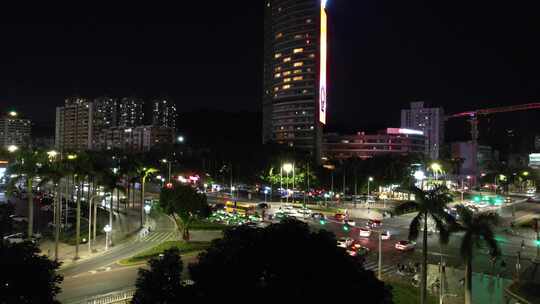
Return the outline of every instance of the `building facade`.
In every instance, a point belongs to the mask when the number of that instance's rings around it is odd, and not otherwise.
[[[118,110],[119,104],[118,99],[106,96],[102,96],[94,99],[93,102],[94,106],[93,123],[94,133],[92,147],[93,149],[99,148],[99,138],[105,129],[106,129],[118,126]]]
[[[119,117],[118,126],[125,127],[133,127],[143,125],[144,119],[144,102],[142,99],[135,97],[125,97],[121,99],[119,106]]]
[[[455,142],[451,143],[451,154],[452,158],[461,160],[459,170],[459,175],[464,176],[471,176],[473,179],[479,176],[483,173],[491,173],[492,164],[499,161],[499,156],[498,152],[492,149],[492,147],[484,145],[478,145],[476,150],[473,143],[469,141],[465,142]]]
[[[170,144],[174,143],[175,131],[171,128],[148,125],[147,126],[127,127],[115,127],[103,130],[103,131],[99,138],[99,146],[105,150],[117,149],[132,152],[142,152],[150,150],[153,147],[165,144]]]
[[[274,142],[309,151],[319,159],[322,137],[322,126],[326,121],[326,47],[327,43],[326,26],[326,0],[267,0],[265,4],[264,39],[263,132],[263,143]]]
[[[425,154],[433,159],[439,159],[441,148],[444,142],[444,110],[440,107],[430,108],[424,107],[424,102],[412,102],[410,105],[410,109],[401,110],[401,127],[411,129],[420,130],[424,132],[426,139],[426,147]]]
[[[167,99],[157,99],[152,101],[152,123],[154,126],[158,126],[170,128],[176,130],[177,111],[176,106],[171,100]]]
[[[423,154],[425,150],[425,144],[426,140],[422,131],[397,128],[388,128],[375,134],[368,134],[361,132],[351,135],[341,135],[334,133],[329,133],[324,135],[323,146],[323,156],[329,159],[340,160],[351,158],[356,158],[365,159],[380,155],[396,155]]]
[[[55,142],[55,146],[60,152],[69,151],[81,151],[91,149],[94,141],[93,116],[94,112],[93,108],[94,104],[89,100],[85,98],[75,97],[70,97],[65,100],[65,105],[61,107],[56,107],[56,119]]]
[[[19,117],[19,113],[14,111],[10,111],[0,118],[0,146],[5,147],[13,145],[20,147],[25,146],[30,144],[31,136],[31,120]]]

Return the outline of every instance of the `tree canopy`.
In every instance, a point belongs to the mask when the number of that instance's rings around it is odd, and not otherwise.
[[[196,296],[201,299],[219,298],[223,300],[244,299],[254,299],[262,297],[266,300],[279,300],[286,299],[308,301],[313,300],[318,301],[324,295],[344,291],[348,294],[361,295],[361,303],[392,303],[390,289],[382,282],[377,280],[373,272],[363,269],[361,260],[347,255],[343,249],[336,246],[336,240],[333,234],[323,230],[311,232],[307,224],[293,220],[287,220],[281,223],[272,225],[264,229],[241,226],[226,231],[222,239],[214,240],[208,250],[200,255],[198,263],[190,265],[190,274],[194,284],[193,289]]]
[[[14,244],[0,248],[0,303],[60,303],[54,299],[60,291],[59,286],[63,279],[56,271],[60,264],[57,262],[49,260],[46,256],[39,254],[39,250],[37,246],[30,242]]]
[[[204,218],[208,216],[210,209],[206,199],[206,195],[199,193],[192,187],[187,185],[183,185],[175,182],[171,188],[162,188],[160,195],[160,206],[163,211],[174,218],[179,228],[182,231],[184,240],[189,240],[189,229],[192,222],[197,218]]]

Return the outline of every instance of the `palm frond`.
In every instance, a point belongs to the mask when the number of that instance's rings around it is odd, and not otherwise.
[[[449,242],[450,232],[449,228],[447,224],[441,217],[436,215],[432,215],[432,219],[434,220],[436,227],[439,232],[439,242],[442,244],[446,244]]]

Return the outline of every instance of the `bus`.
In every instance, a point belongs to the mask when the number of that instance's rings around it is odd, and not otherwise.
[[[228,201],[227,201],[225,205],[225,211],[228,213],[233,213],[241,215],[251,215],[255,214],[255,206],[251,204],[238,202]]]

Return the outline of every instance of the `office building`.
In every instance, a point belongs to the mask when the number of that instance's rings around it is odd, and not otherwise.
[[[426,149],[425,154],[432,159],[439,159],[441,147],[444,142],[444,110],[440,107],[429,108],[424,106],[424,102],[412,102],[409,109],[401,110],[401,128],[405,128],[419,130],[423,131],[426,138]]]
[[[144,102],[142,99],[135,97],[125,97],[121,99],[119,106],[119,117],[118,126],[125,127],[133,127],[142,125],[144,121]]]
[[[3,115],[0,119],[0,146],[5,147],[13,145],[20,147],[25,146],[30,144],[31,134],[31,123],[29,119],[22,118],[18,112],[14,111],[10,111]]]
[[[326,94],[327,25],[326,0],[266,0],[265,5],[264,37],[263,116],[263,143],[274,142],[309,151],[316,159],[320,159],[320,150],[322,138],[322,127],[326,122]]]
[[[61,107],[56,107],[56,120],[55,141],[55,145],[58,150],[62,152],[69,151],[80,151],[92,149],[93,139],[94,134],[93,125],[94,120],[93,117],[93,102],[85,98],[75,97],[70,97],[65,100],[65,105]]]
[[[323,144],[323,156],[328,159],[337,160],[352,158],[366,159],[381,155],[396,155],[423,154],[425,151],[425,138],[422,131],[397,128],[388,128],[375,134],[367,134],[364,132],[360,132],[350,135],[342,135],[334,133],[328,133],[324,135]]]
[[[117,149],[129,152],[142,152],[147,151],[154,147],[165,144],[170,144],[174,143],[175,133],[174,129],[170,128],[150,125],[145,126],[129,127],[115,127],[103,130],[103,131],[99,138],[99,146],[105,150]]]
[[[170,99],[157,99],[152,102],[152,123],[154,126],[158,126],[170,128],[176,130],[177,111],[176,106]]]
[[[94,99],[93,102],[94,106],[93,123],[94,133],[92,146],[94,149],[99,148],[99,138],[104,130],[118,125],[118,108],[119,104],[118,99],[106,96],[102,96]]]

